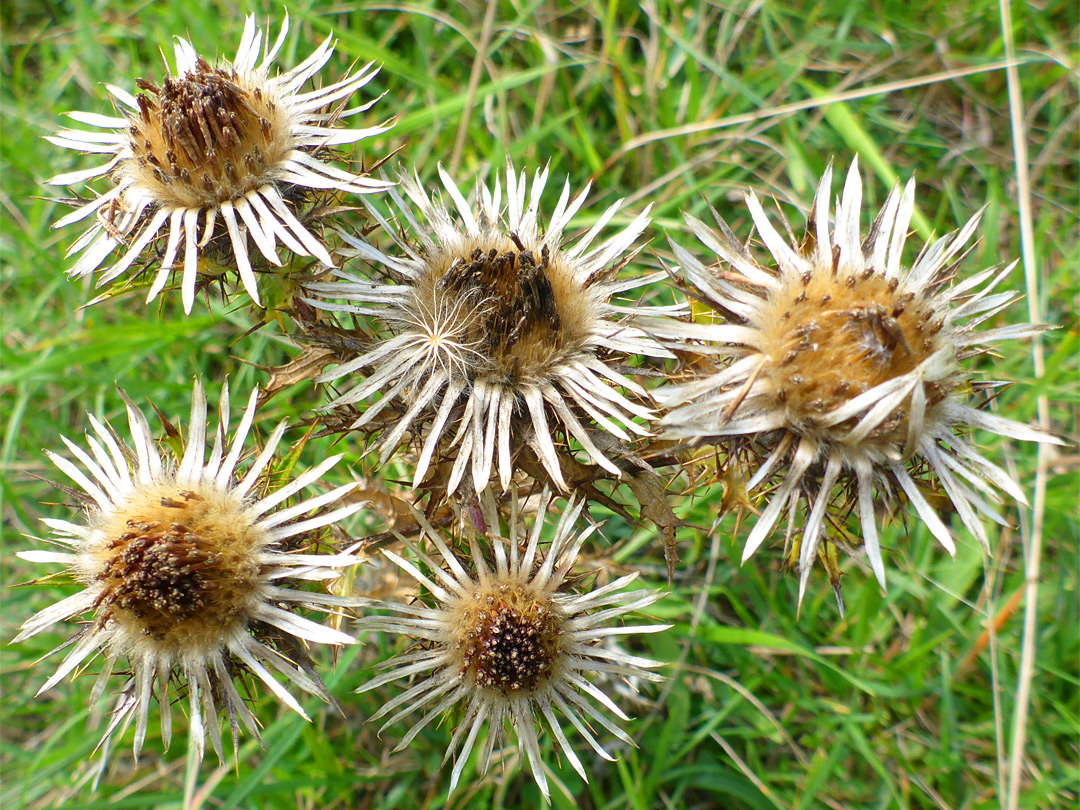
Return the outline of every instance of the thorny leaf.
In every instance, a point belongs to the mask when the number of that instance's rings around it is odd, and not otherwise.
[[[412,511],[413,507],[408,501],[386,490],[378,479],[372,479],[365,476],[359,479],[357,487],[352,491],[355,496],[369,503],[372,510],[382,518],[389,530],[401,530],[404,526],[411,532],[417,524]],[[365,541],[365,548],[369,543]]]
[[[737,464],[726,464],[717,472],[722,488],[722,495],[717,520],[724,515],[735,509],[742,511],[750,507],[751,502],[745,487],[747,479],[743,469]]]
[[[668,573],[668,586],[671,587],[678,558],[676,529],[689,524],[677,517],[667,502],[665,482],[650,463],[634,453],[626,444],[607,433],[594,431],[591,436],[609,458],[614,457],[617,462],[630,462],[631,468],[625,463],[619,465],[624,474],[622,480],[635,496],[640,508],[640,517],[646,518],[655,524],[663,539]],[[659,466],[665,466],[671,462],[655,457],[651,460]],[[670,451],[674,445],[664,447],[664,451]]]
[[[630,469],[621,464],[624,473],[620,481],[626,484],[639,504],[639,518],[648,519],[656,525],[664,542],[669,588],[673,581],[675,568],[678,562],[676,530],[688,524],[676,516],[667,502],[665,480],[647,463],[635,455],[622,442],[605,442],[604,452],[610,457],[617,456],[616,461],[628,461],[634,466]],[[595,487],[594,483],[599,479],[609,480],[613,477],[599,466],[581,464],[568,453],[562,453],[560,457],[561,470],[571,492],[582,493],[588,501],[601,503],[624,518],[633,519],[624,507]],[[517,465],[536,480],[543,480],[547,478],[542,465],[534,458],[520,458]],[[526,448],[531,456],[531,448]]]
[[[312,209],[308,215],[314,219],[320,219],[358,211],[362,212],[364,210],[358,206],[353,206],[337,204],[329,204]]]
[[[324,348],[308,347],[303,350],[300,355],[284,365],[275,367],[259,367],[270,373],[270,379],[260,392],[259,399],[260,407],[268,400],[283,389],[298,383],[315,378],[326,366],[333,362],[336,355],[333,351]]]
[[[570,453],[559,452],[560,469],[568,488],[568,492],[577,494],[588,502],[599,503],[628,520],[633,520],[633,516],[623,506],[594,486],[597,480],[609,480],[613,477],[606,471],[595,465],[580,464]],[[523,445],[515,461],[515,468],[524,472],[536,482],[547,483],[556,493],[560,490],[537,457],[531,446]]]
[[[286,330],[285,314],[295,312],[297,303],[301,303],[298,295],[301,291],[300,280],[303,275],[304,260],[294,256],[284,268],[262,273],[257,276],[257,286],[262,303],[262,307],[253,307],[262,323],[277,322],[284,332]]]
[[[653,469],[649,468],[624,477],[624,481],[633,493],[639,504],[641,516],[647,518],[656,525],[664,542],[665,558],[667,565],[669,589],[673,582],[675,567],[678,561],[678,549],[676,537],[676,529],[686,525],[686,522],[677,517],[667,502],[664,481]]]

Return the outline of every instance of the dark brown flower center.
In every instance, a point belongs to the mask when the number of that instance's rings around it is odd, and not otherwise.
[[[99,553],[100,564],[94,580],[103,587],[97,603],[102,618],[113,620],[126,630],[178,649],[194,637],[223,636],[245,617],[258,584],[260,566],[257,560],[258,542],[254,543],[250,525],[216,499],[207,500],[194,492],[182,490],[163,495],[159,492],[121,512],[106,530],[111,536]]]
[[[459,298],[476,309],[465,342],[475,346],[500,369],[512,377],[519,375],[532,357],[539,352],[559,352],[566,338],[558,300],[550,278],[551,264],[548,248],[544,246],[539,257],[519,243],[513,235],[516,245],[503,250],[493,247],[485,252],[478,246],[467,259],[456,259],[439,282],[439,292]]]
[[[538,598],[523,587],[504,586],[494,591],[479,595],[468,611],[465,619],[461,669],[463,676],[470,674],[479,687],[497,690],[507,696],[520,692],[532,692],[545,683],[554,671],[561,653],[561,618],[547,600]]]
[[[155,180],[184,200],[182,204],[205,207],[235,198],[267,182],[267,170],[281,160],[291,141],[275,104],[258,87],[248,90],[235,73],[213,68],[200,56],[194,70],[180,77],[167,76],[161,88],[141,78],[137,83],[142,92],[137,97],[141,113],[131,123],[132,149],[137,160]]]

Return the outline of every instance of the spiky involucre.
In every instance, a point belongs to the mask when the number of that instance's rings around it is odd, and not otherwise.
[[[971,426],[1019,440],[1053,441],[1047,434],[965,404],[971,380],[960,361],[994,342],[1034,335],[1044,327],[1026,324],[976,330],[1020,296],[1019,291],[992,292],[1017,264],[985,269],[964,280],[952,281],[965,247],[980,222],[980,211],[961,229],[926,246],[910,269],[901,263],[914,206],[915,184],[894,188],[864,239],[860,234],[861,178],[853,161],[830,233],[831,165],[820,181],[803,242],[791,246],[770,222],[753,191],[745,197],[759,237],[771,253],[774,265],[761,266],[717,216],[719,232],[687,215],[688,228],[720,259],[721,267],[706,265],[679,244],[671,244],[688,282],[731,321],[727,324],[658,326],[651,331],[700,351],[728,358],[717,373],[691,382],[659,388],[654,395],[671,411],[661,420],[668,437],[718,443],[749,436],[764,453],[746,488],[751,490],[777,476],[780,481],[747,540],[742,560],[755,553],[785,510],[792,516],[803,497],[809,510],[799,549],[800,601],[823,538],[828,512],[839,483],[853,482],[867,556],[883,588],[885,576],[874,511],[875,495],[901,491],[944,548],[955,553],[952,535],[922,492],[926,470],[939,483],[967,527],[987,551],[990,547],[981,516],[1005,523],[988,501],[998,502],[997,487],[1022,503],[1026,501],[1018,484],[959,434]]]
[[[457,450],[447,489],[452,494],[468,470],[476,492],[485,488],[495,467],[503,490],[509,486],[519,442],[531,445],[554,484],[566,488],[551,431],[560,428],[580,443],[592,461],[616,476],[620,471],[593,439],[596,428],[624,441],[648,431],[635,420],[649,420],[653,411],[619,391],[643,398],[645,389],[614,367],[613,359],[639,355],[663,358],[671,354],[633,325],[633,315],[666,313],[666,308],[614,304],[611,296],[648,284],[656,275],[618,280],[619,270],[638,253],[631,247],[648,223],[648,208],[617,233],[593,248],[592,243],[619,210],[622,201],[612,204],[573,246],[563,246],[564,230],[583,205],[588,188],[572,199],[566,185],[545,230],[540,225],[539,205],[548,177],[547,169],[536,172],[531,185],[510,166],[507,170],[505,222],[499,179],[491,190],[478,180],[472,206],[440,166],[439,175],[454,208],[425,192],[418,177],[402,176],[400,186],[412,205],[394,189],[389,194],[399,211],[403,234],[373,206],[367,206],[399,249],[394,257],[365,242],[345,237],[358,256],[378,266],[390,280],[386,284],[337,271],[338,281],[307,286],[321,297],[309,302],[325,310],[378,316],[391,327],[392,336],[320,376],[320,382],[341,381],[347,389],[330,407],[350,405],[382,391],[382,399],[368,407],[352,427],[365,427],[392,402],[400,405],[404,414],[380,440],[384,462],[408,433],[427,427],[413,482],[420,483],[433,460]]]
[[[134,450],[122,443],[110,426],[89,415],[93,431],[86,436],[89,452],[60,437],[82,466],[50,452],[48,457],[85,492],[86,516],[82,523],[45,519],[54,534],[50,541],[66,551],[25,551],[17,555],[32,562],[66,565],[84,589],[29,618],[15,641],[25,639],[87,612],[91,616],[74,638],[52,652],[70,648],[60,666],[38,692],[46,692],[100,651],[104,659],[90,702],[100,698],[118,662],[126,661],[132,675],[121,691],[103,741],[137,717],[134,747],[136,759],[144,743],[151,700],[156,696],[161,708],[161,733],[167,748],[172,732],[170,697],[181,685],[188,691],[191,741],[201,759],[207,731],[217,754],[222,755],[219,709],[224,709],[232,727],[235,753],[240,724],[258,738],[258,723],[232,680],[239,671],[250,672],[288,706],[307,718],[296,698],[272,674],[324,700],[331,699],[300,643],[354,644],[353,637],[296,615],[297,606],[332,609],[351,602],[334,595],[290,589],[288,580],[325,582],[359,561],[353,555],[306,554],[295,545],[308,534],[358,511],[360,502],[325,511],[356,486],[350,483],[286,508],[277,508],[316,481],[342,457],[331,457],[279,489],[255,496],[287,424],[279,424],[241,479],[236,471],[254,416],[258,391],[253,392],[230,447],[226,445],[230,406],[227,383],[222,392],[219,421],[207,461],[207,405],[201,382],[196,381],[184,455],[179,459],[160,454],[145,415],[124,396]]]
[[[543,491],[527,542],[519,523],[516,496],[512,502],[509,539],[498,536],[499,516],[489,489],[479,503],[492,543],[494,568],[485,557],[475,534],[469,536],[470,558],[460,560],[441,535],[417,512],[416,518],[442,561],[405,540],[415,562],[386,549],[383,553],[420,584],[438,604],[372,603],[397,615],[361,617],[358,625],[365,630],[397,633],[426,641],[425,649],[397,656],[383,665],[390,670],[366,683],[359,691],[367,691],[402,678],[419,678],[415,684],[383,705],[371,720],[389,716],[379,733],[413,712],[424,712],[394,750],[405,749],[423,728],[458,704],[466,706],[443,760],[456,759],[449,789],[454,790],[484,723],[489,725],[479,771],[486,774],[496,745],[501,745],[505,724],[510,721],[542,793],[549,793],[537,731],[545,720],[558,748],[585,781],[588,776],[560,724],[556,711],[568,720],[599,756],[612,760],[590,729],[594,723],[630,746],[634,740],[601,710],[629,719],[614,701],[589,681],[589,672],[627,679],[663,680],[650,670],[660,663],[629,654],[605,642],[622,635],[661,632],[671,625],[610,626],[612,619],[653,604],[663,594],[650,590],[623,591],[637,576],[636,571],[590,591],[577,592],[565,586],[582,546],[593,530],[574,531],[584,502],[569,503],[559,519],[549,548],[541,555],[540,536],[551,495]]]
[[[58,228],[96,214],[95,223],[73,244],[67,255],[85,251],[67,274],[78,277],[93,273],[118,246],[124,255],[97,280],[100,287],[121,276],[166,229],[168,240],[146,302],[153,300],[167,283],[184,236],[184,264],[181,286],[185,312],[191,311],[195,295],[199,253],[215,236],[216,217],[221,216],[243,287],[258,306],[260,299],[248,249],[248,235],[269,264],[282,266],[276,247],[278,239],[291,252],[334,266],[327,250],[297,218],[297,191],[321,188],[363,194],[384,189],[387,183],[358,176],[324,163],[314,155],[332,146],[352,143],[387,130],[385,126],[360,129],[336,129],[336,120],[367,110],[375,101],[347,110],[326,111],[371,81],[379,71],[370,64],[336,82],[306,93],[298,92],[331,58],[335,44],[330,36],[296,69],[271,77],[268,70],[285,41],[289,26],[287,15],[276,41],[257,65],[264,34],[249,16],[234,60],[212,66],[182,37],[175,44],[176,76],[167,76],[162,88],[140,79],[138,97],[111,85],[107,88],[123,109],[123,118],[76,111],[68,114],[75,121],[106,130],[102,132],[65,129],[47,139],[58,146],[112,156],[105,165],[52,177],[50,185],[70,185],[108,174],[116,185],[53,224]]]

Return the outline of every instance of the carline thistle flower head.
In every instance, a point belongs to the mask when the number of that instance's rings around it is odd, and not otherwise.
[[[308,301],[320,309],[378,316],[390,326],[391,336],[321,375],[319,382],[341,381],[348,389],[329,406],[340,409],[382,391],[382,399],[366,408],[350,427],[359,429],[371,424],[392,403],[402,414],[380,439],[383,462],[410,432],[417,434],[427,425],[413,480],[418,486],[433,461],[453,460],[446,491],[453,493],[468,471],[473,492],[484,489],[495,467],[503,490],[509,486],[519,449],[528,444],[555,486],[566,487],[553,434],[561,430],[567,443],[574,438],[593,462],[617,477],[620,471],[600,445],[648,434],[634,419],[649,420],[653,411],[622,393],[644,398],[644,388],[615,368],[615,360],[628,356],[667,357],[671,354],[633,325],[633,316],[645,312],[660,314],[664,308],[613,304],[610,297],[652,282],[658,274],[619,280],[618,273],[638,252],[630,248],[648,223],[648,209],[600,245],[592,244],[622,205],[616,201],[574,245],[563,245],[564,230],[584,204],[587,188],[571,200],[568,182],[545,229],[541,227],[539,205],[548,177],[547,169],[536,172],[531,185],[509,165],[506,172],[506,213],[503,221],[500,180],[490,189],[478,180],[472,206],[440,166],[439,174],[453,209],[436,196],[430,198],[417,177],[402,176],[400,186],[416,210],[394,188],[389,194],[409,232],[401,233],[372,205],[367,206],[399,249],[393,256],[366,242],[345,237],[357,255],[378,267],[389,279],[383,283],[336,270],[338,281],[306,285],[322,298],[346,302]]]
[[[83,468],[51,452],[48,457],[86,493],[63,488],[87,504],[84,522],[45,519],[62,551],[25,551],[17,555],[32,562],[66,565],[84,589],[27,619],[15,641],[29,638],[75,616],[91,614],[74,638],[52,652],[70,648],[60,666],[38,692],[45,692],[100,652],[105,657],[90,700],[96,704],[117,664],[131,668],[103,740],[106,744],[116,728],[136,720],[134,751],[137,759],[147,732],[149,707],[155,695],[161,708],[161,734],[167,748],[172,732],[170,702],[188,692],[191,741],[202,758],[205,732],[222,757],[219,709],[225,710],[237,749],[240,724],[258,738],[258,723],[233,680],[243,671],[263,682],[281,701],[306,718],[299,702],[276,677],[328,702],[332,701],[301,643],[352,644],[354,638],[296,614],[299,606],[328,610],[351,603],[340,597],[290,588],[288,580],[321,582],[339,577],[342,569],[358,563],[353,555],[305,553],[304,545],[313,532],[357,511],[363,503],[346,504],[326,512],[356,485],[348,484],[282,509],[278,507],[321,478],[341,457],[331,457],[279,489],[256,496],[287,423],[279,424],[241,479],[237,470],[256,408],[257,391],[253,392],[230,447],[225,447],[230,411],[227,383],[221,395],[220,418],[207,461],[207,406],[201,382],[196,381],[183,458],[160,455],[145,415],[124,396],[134,451],[120,441],[110,426],[89,415],[94,435],[87,433],[89,452],[61,437]]]
[[[470,558],[460,559],[436,529],[417,513],[425,534],[438,551],[441,562],[406,540],[405,545],[415,561],[388,550],[382,552],[419,583],[433,601],[407,605],[383,602],[374,605],[398,615],[361,617],[361,629],[396,633],[424,640],[423,648],[393,658],[384,665],[389,671],[369,681],[358,691],[367,691],[402,678],[419,678],[416,683],[383,705],[371,720],[389,716],[379,733],[413,712],[424,712],[395,749],[405,749],[423,728],[458,704],[466,706],[443,760],[455,759],[449,791],[454,790],[485,722],[488,726],[479,772],[487,773],[495,746],[500,746],[507,722],[512,724],[539,788],[549,795],[538,732],[545,720],[558,748],[586,782],[585,768],[569,742],[556,713],[562,714],[600,757],[612,759],[593,734],[596,725],[630,746],[634,741],[603,710],[627,721],[624,711],[588,679],[590,671],[627,679],[662,680],[652,669],[660,663],[632,655],[605,642],[623,634],[660,632],[671,625],[608,626],[612,619],[653,604],[662,594],[652,590],[622,591],[637,575],[636,571],[590,591],[577,592],[565,586],[581,548],[594,529],[574,533],[584,502],[570,503],[560,517],[547,552],[541,555],[540,538],[550,495],[544,489],[527,543],[519,523],[515,496],[509,524],[509,540],[492,535],[493,563],[481,550],[475,534],[469,538]],[[489,531],[500,524],[489,489],[479,503]]]
[[[982,212],[957,231],[926,246],[910,269],[901,260],[914,207],[915,181],[892,191],[864,239],[860,234],[861,178],[853,161],[830,233],[831,164],[821,179],[802,242],[790,245],[772,225],[752,191],[745,198],[758,233],[775,265],[761,266],[718,216],[718,232],[687,215],[688,228],[720,259],[721,266],[707,266],[680,245],[672,245],[689,283],[730,322],[716,325],[681,324],[664,333],[675,340],[703,342],[697,349],[727,358],[716,374],[654,392],[671,411],[662,419],[668,437],[726,443],[730,452],[759,459],[746,490],[780,479],[743,548],[744,561],[758,549],[782,514],[789,514],[788,538],[799,502],[804,498],[809,512],[798,548],[801,603],[813,561],[821,552],[838,592],[838,572],[828,551],[830,511],[855,501],[869,563],[883,588],[885,572],[875,519],[875,495],[891,497],[899,490],[943,546],[955,554],[953,536],[923,492],[941,488],[965,525],[989,552],[982,515],[1002,525],[1006,522],[988,501],[999,502],[995,486],[1024,504],[1021,487],[960,434],[971,426],[1023,441],[1057,441],[1045,433],[966,404],[968,391],[997,385],[973,382],[960,363],[995,342],[1034,335],[1045,327],[1025,324],[977,330],[1021,295],[1018,291],[992,292],[1017,264],[985,269],[960,282],[954,276]]]
[[[386,183],[352,174],[323,162],[331,146],[353,143],[389,129],[385,125],[362,129],[336,129],[335,121],[367,110],[375,101],[343,111],[344,100],[372,80],[379,70],[370,64],[332,84],[302,94],[299,90],[330,60],[335,46],[330,36],[306,60],[288,72],[271,77],[268,72],[289,31],[287,16],[273,46],[259,59],[263,34],[249,15],[235,59],[213,66],[180,37],[175,45],[176,75],[167,75],[161,87],[140,78],[138,97],[111,85],[107,88],[123,109],[120,118],[78,111],[67,114],[74,120],[106,131],[62,130],[47,140],[62,147],[112,156],[104,165],[51,178],[50,185],[69,185],[108,175],[116,185],[60,219],[53,227],[61,227],[95,215],[94,223],[72,246],[67,255],[84,252],[67,274],[75,278],[95,272],[115,249],[122,248],[122,257],[100,275],[98,287],[117,279],[137,261],[161,262],[147,295],[148,304],[166,285],[183,239],[182,295],[185,311],[190,313],[196,292],[200,251],[238,270],[243,287],[258,306],[260,299],[249,250],[248,236],[268,264],[282,266],[276,242],[298,255],[312,256],[327,267],[334,266],[328,251],[301,221],[303,205],[312,188],[365,194],[385,188]],[[166,236],[163,255],[151,246],[159,245],[163,229]]]

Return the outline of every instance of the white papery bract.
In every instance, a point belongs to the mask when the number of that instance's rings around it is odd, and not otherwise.
[[[156,697],[161,708],[161,734],[167,748],[172,732],[170,702],[188,692],[191,741],[201,759],[207,732],[215,750],[222,757],[219,710],[225,710],[237,750],[240,724],[257,738],[259,725],[233,681],[241,672],[250,673],[289,707],[307,718],[298,701],[278,679],[330,702],[331,698],[302,647],[307,641],[336,645],[356,643],[351,636],[297,615],[298,606],[332,610],[353,602],[330,594],[292,589],[288,582],[326,582],[359,561],[350,554],[305,554],[306,536],[358,511],[362,502],[333,507],[356,485],[348,484],[283,508],[284,503],[321,478],[341,457],[331,457],[279,489],[265,492],[265,474],[287,424],[279,424],[241,478],[237,470],[256,408],[257,391],[253,392],[230,446],[225,445],[229,418],[228,385],[222,391],[219,420],[207,460],[207,404],[201,383],[196,381],[183,458],[160,454],[145,415],[125,397],[133,449],[120,441],[110,426],[89,415],[88,451],[61,437],[80,465],[50,452],[49,459],[83,491],[65,490],[87,503],[83,522],[45,519],[62,551],[25,551],[17,555],[32,562],[65,565],[85,588],[27,619],[15,641],[26,639],[69,619],[89,614],[75,637],[52,652],[68,650],[61,665],[39,690],[44,693],[98,654],[104,658],[90,701],[96,703],[118,665],[129,670],[103,741],[136,718],[134,750],[137,759],[146,737],[151,700]]]
[[[57,221],[56,228],[96,215],[94,223],[73,245],[68,254],[83,253],[67,273],[74,278],[91,274],[119,247],[122,256],[99,276],[99,288],[124,274],[163,234],[168,237],[146,302],[153,300],[168,282],[183,238],[182,297],[186,313],[192,309],[199,272],[199,253],[213,242],[218,262],[236,265],[243,287],[258,306],[260,298],[249,254],[249,236],[268,263],[281,266],[277,241],[298,256],[312,256],[327,267],[334,266],[328,251],[300,220],[298,202],[309,189],[365,194],[383,189],[388,184],[343,171],[318,159],[331,147],[356,142],[387,130],[386,126],[357,129],[335,129],[335,121],[367,110],[375,100],[344,111],[345,99],[372,80],[379,70],[370,64],[332,84],[305,93],[302,86],[326,65],[335,48],[330,36],[304,61],[290,71],[270,77],[270,65],[286,40],[287,16],[274,45],[260,55],[264,34],[248,16],[234,60],[212,66],[181,37],[175,44],[176,75],[167,75],[161,87],[140,79],[138,97],[113,85],[107,88],[122,110],[121,118],[77,111],[67,114],[75,121],[104,131],[64,129],[47,139],[58,146],[110,156],[105,165],[52,177],[50,185],[72,185],[108,174],[116,185]]]
[[[852,163],[830,232],[831,165],[819,184],[804,239],[792,245],[774,228],[752,191],[745,197],[758,234],[773,258],[769,266],[760,265],[718,216],[718,231],[687,215],[688,228],[719,258],[720,266],[708,266],[677,243],[672,245],[687,281],[730,322],[722,324],[657,325],[652,332],[696,351],[721,355],[725,360],[713,375],[653,392],[670,411],[662,420],[667,437],[732,444],[742,440],[745,453],[759,459],[746,490],[778,481],[746,542],[743,561],[757,550],[782,515],[789,516],[788,537],[800,501],[805,499],[809,513],[798,549],[801,602],[811,568],[822,547],[831,508],[855,500],[869,563],[883,588],[885,575],[875,516],[876,495],[901,493],[949,553],[955,553],[954,538],[926,496],[927,487],[941,488],[973,536],[989,551],[983,518],[1005,523],[990,502],[998,502],[997,488],[1024,504],[1024,493],[1010,475],[986,459],[962,434],[971,426],[1023,441],[1057,441],[1043,432],[973,407],[966,402],[973,387],[987,391],[994,383],[973,383],[960,362],[995,342],[1034,335],[1044,328],[1030,323],[977,330],[1021,295],[1018,291],[992,292],[1017,264],[985,269],[962,281],[953,278],[981,216],[977,213],[962,229],[928,244],[910,268],[901,261],[916,198],[914,181],[892,191],[864,239],[860,234],[861,181],[856,161]]]
[[[506,213],[501,217],[502,191],[498,178],[491,189],[478,180],[472,205],[440,166],[439,174],[453,207],[425,191],[418,177],[402,176],[399,189],[388,192],[399,212],[400,229],[370,204],[369,211],[396,244],[396,256],[346,236],[356,255],[374,265],[389,279],[383,283],[336,270],[337,281],[306,285],[321,297],[308,302],[324,310],[377,316],[389,325],[390,336],[321,375],[319,382],[339,382],[345,390],[329,408],[343,407],[382,393],[351,425],[357,429],[370,425],[392,403],[401,409],[401,416],[380,438],[383,463],[408,435],[425,433],[413,480],[418,486],[434,460],[454,459],[446,490],[452,494],[468,472],[475,492],[484,490],[495,467],[503,490],[510,485],[517,449],[529,444],[555,486],[566,488],[552,431],[560,430],[580,443],[592,461],[616,476],[620,471],[594,439],[600,431],[608,442],[649,434],[638,421],[652,418],[650,408],[625,396],[645,397],[645,389],[615,367],[628,356],[667,357],[671,354],[633,325],[634,315],[660,315],[675,308],[615,304],[611,296],[649,284],[658,274],[618,280],[619,271],[638,253],[631,248],[649,221],[647,209],[621,230],[594,247],[593,242],[619,210],[621,201],[609,206],[589,231],[571,245],[563,246],[564,230],[584,204],[587,188],[572,199],[567,182],[545,230],[540,223],[539,205],[549,175],[546,169],[536,172],[531,185],[510,166],[506,173]]]
[[[360,629],[396,633],[422,640],[422,648],[394,658],[382,665],[390,670],[368,682],[358,691],[367,691],[399,679],[416,679],[410,687],[384,704],[371,720],[388,717],[380,732],[416,711],[423,713],[395,749],[405,749],[425,727],[460,703],[465,708],[443,760],[455,759],[449,791],[453,792],[485,723],[488,727],[478,770],[486,774],[495,746],[500,746],[507,723],[512,725],[537,784],[545,795],[549,795],[538,733],[545,721],[559,750],[586,782],[585,768],[568,740],[557,713],[562,715],[601,758],[612,759],[593,734],[597,726],[631,746],[633,739],[607,716],[629,719],[619,706],[589,680],[589,673],[603,673],[629,680],[662,680],[651,669],[660,665],[605,642],[627,634],[660,632],[671,625],[610,626],[611,620],[654,603],[662,593],[650,590],[622,591],[637,576],[636,571],[590,591],[576,592],[565,584],[592,529],[574,532],[584,502],[570,503],[559,519],[550,545],[541,556],[540,536],[550,497],[545,489],[527,541],[518,519],[515,499],[508,540],[492,535],[493,562],[482,553],[475,535],[470,538],[470,559],[459,559],[443,537],[419,513],[416,517],[441,560],[406,541],[412,560],[385,549],[383,553],[420,584],[428,602],[374,604],[397,615],[361,617]],[[489,532],[500,525],[489,489],[479,503]]]

